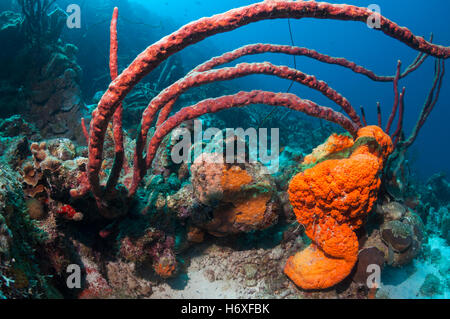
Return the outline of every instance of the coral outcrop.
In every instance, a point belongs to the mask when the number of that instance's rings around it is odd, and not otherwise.
[[[66,13],[59,8],[49,13],[45,12],[39,13],[47,28],[38,31],[34,28],[28,28],[30,18],[23,18],[20,14],[6,10],[0,14],[0,39],[4,43],[14,43],[6,47],[0,55],[0,62],[2,66],[0,73],[2,116],[9,116],[19,113],[38,128],[43,137],[65,137],[80,141],[82,136],[78,121],[84,106],[80,88],[81,68],[76,61],[77,48],[73,45],[64,43],[58,39],[62,29],[65,25]]]
[[[387,265],[395,267],[400,267],[411,263],[414,258],[418,256],[424,241],[425,231],[423,222],[417,214],[408,207],[398,202],[392,201],[385,201],[377,204],[374,210],[374,225],[377,226],[369,230],[363,241],[360,254],[367,249],[376,249],[378,254],[381,254],[383,261],[380,266]],[[375,253],[371,257],[378,258]],[[379,264],[377,261],[373,263]]]
[[[274,224],[278,218],[278,208],[273,180],[263,166],[259,163],[227,164],[222,153],[203,153],[193,161],[191,168],[192,177],[191,179],[195,195],[202,204],[212,207],[212,219],[198,226],[205,229],[212,234],[219,236],[236,233],[264,229]]]

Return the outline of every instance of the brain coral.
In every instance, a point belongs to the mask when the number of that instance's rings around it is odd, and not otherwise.
[[[322,289],[330,287],[338,283],[348,276],[357,260],[358,248],[358,240],[354,231],[362,225],[366,216],[371,210],[376,199],[380,185],[379,174],[383,167],[384,160],[393,151],[393,146],[389,136],[376,126],[371,126],[360,129],[351,154],[348,158],[326,160],[300,173],[293,178],[288,189],[290,201],[293,206],[298,222],[304,226],[307,235],[312,241],[311,246],[289,258],[285,267],[285,273],[300,287],[306,289]]]

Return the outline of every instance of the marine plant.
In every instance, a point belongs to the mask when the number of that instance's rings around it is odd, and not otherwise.
[[[39,48],[42,43],[44,37],[50,32],[52,28],[52,24],[58,22],[53,20],[48,14],[51,7],[55,4],[56,0],[18,0],[18,3],[24,16],[24,21],[23,25],[25,33],[28,39],[30,44]],[[58,38],[59,34],[55,37]]]

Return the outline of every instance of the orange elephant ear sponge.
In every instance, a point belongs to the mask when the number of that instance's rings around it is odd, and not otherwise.
[[[376,200],[381,182],[379,176],[386,158],[392,151],[392,140],[379,127],[371,126],[361,129],[358,133],[358,138],[355,142],[355,147],[349,158],[326,160],[296,175],[292,180],[288,190],[290,201],[294,209],[298,222],[304,226],[307,236],[312,240],[312,244],[306,249],[289,258],[285,267],[285,273],[299,286],[304,289],[322,289],[330,287],[338,283],[348,276],[357,260],[358,248],[358,240],[354,231],[361,226]]]
[[[324,289],[332,286],[346,278],[351,271],[354,265],[354,262],[350,260],[330,258],[331,257],[325,255],[323,251],[313,244],[312,243],[309,247],[289,258],[285,267],[285,273],[299,286],[304,289]]]
[[[305,157],[302,164],[305,165],[309,165],[317,163],[320,160],[330,155],[330,154],[334,154],[349,148],[353,146],[354,140],[349,136],[344,135],[340,135],[333,133],[325,142],[314,149],[313,152]]]

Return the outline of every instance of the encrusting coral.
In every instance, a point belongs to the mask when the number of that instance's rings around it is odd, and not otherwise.
[[[381,182],[379,176],[386,158],[393,150],[393,145],[389,136],[376,126],[368,126],[359,130],[355,148],[349,158],[326,160],[309,169],[296,175],[291,182],[288,190],[291,203],[298,221],[305,227],[306,234],[312,241],[311,246],[289,258],[284,271],[297,285],[305,289],[322,289],[330,287],[338,283],[348,276],[357,260],[358,250],[358,241],[355,230],[362,226],[365,218],[372,208],[376,200]]]

